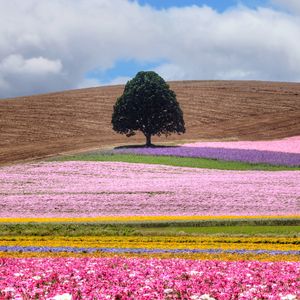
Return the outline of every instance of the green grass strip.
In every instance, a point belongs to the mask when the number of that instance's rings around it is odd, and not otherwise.
[[[124,236],[165,235],[169,236],[178,235],[214,235],[227,236],[231,235],[254,236],[284,236],[295,237],[300,236],[300,226],[298,220],[298,225],[288,225],[284,224],[276,226],[274,222],[273,225],[251,225],[247,224],[243,225],[241,223],[233,224],[228,223],[227,225],[206,223],[190,224],[185,222],[174,224],[170,223],[156,224],[151,223],[129,224],[78,223],[8,223],[0,224],[0,236],[4,237],[7,236]]]
[[[77,155],[69,156],[64,156],[55,158],[50,160],[61,161],[80,161],[123,162],[132,163],[155,164],[175,166],[181,167],[202,168],[210,169],[229,170],[253,170],[276,171],[300,170],[300,167],[275,166],[264,164],[253,164],[241,162],[231,161],[225,161],[212,159],[196,158],[181,157],[171,156],[157,156],[143,155],[125,154],[101,153],[97,153],[89,153]]]
[[[164,234],[186,235],[207,235],[230,236],[294,236],[292,237],[300,236],[300,226],[217,226],[213,227],[170,227],[160,228],[158,232],[157,230],[152,228],[144,229],[142,234],[155,234],[160,235]]]

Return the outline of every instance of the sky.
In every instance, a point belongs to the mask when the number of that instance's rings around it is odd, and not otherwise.
[[[72,89],[125,83],[139,71],[154,70],[166,80],[243,80],[300,81],[300,0],[128,0],[0,0],[0,98],[4,98]]]

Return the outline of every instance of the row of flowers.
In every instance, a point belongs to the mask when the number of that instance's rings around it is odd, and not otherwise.
[[[108,216],[67,218],[68,217],[52,218],[33,217],[31,218],[0,218],[0,223],[26,223],[30,222],[41,223],[93,223],[127,223],[138,222],[136,223],[145,222],[182,222],[199,221],[203,222],[208,221],[240,221],[263,220],[300,220],[300,214],[296,215],[280,215],[276,216],[264,215],[242,216],[243,215],[213,216],[205,216],[201,215],[187,216],[125,216]]]
[[[115,253],[144,253],[148,254],[165,253],[187,253],[222,254],[227,254],[225,253],[234,254],[251,254],[284,255],[300,255],[300,250],[257,250],[235,249],[234,250],[228,249],[193,249],[187,248],[175,249],[157,248],[159,249],[151,248],[110,248],[106,247],[102,248],[97,247],[97,248],[73,247],[67,246],[61,247],[33,246],[0,246],[0,252],[54,252],[58,252],[81,253],[79,252],[88,253],[102,252]]]
[[[109,216],[137,216],[162,215],[181,216],[202,215],[207,216],[230,215],[234,216],[243,215],[253,216],[258,215],[293,215],[299,213],[298,198],[300,194],[300,171],[289,172],[235,171],[225,171],[174,167],[170,166],[108,162],[57,162],[19,165],[0,168],[0,195],[2,202],[0,214],[1,218],[13,217],[18,218],[44,217],[67,218]]]
[[[206,261],[177,259],[160,259],[128,258],[115,257],[111,258],[33,258],[16,259],[6,258],[1,260],[0,277],[0,298],[7,299],[107,299],[191,299],[195,300],[214,299],[222,300],[239,299],[268,299],[277,300],[298,299],[300,295],[300,262],[295,262],[223,261],[210,260]]]
[[[267,141],[251,141],[221,142],[201,142],[189,144],[185,144],[181,146],[148,148],[126,148],[114,150],[114,153],[127,153],[143,155],[161,155],[185,157],[192,157],[218,159],[228,161],[237,161],[251,163],[261,163],[273,165],[300,166],[300,136],[281,140]]]
[[[76,237],[48,236],[44,237],[34,236],[9,236],[5,237],[1,237],[0,246],[4,247],[37,247],[41,248],[48,247],[60,247],[65,248],[67,247],[107,249],[122,248],[124,253],[124,249],[162,249],[168,251],[174,249],[187,251],[187,249],[197,251],[201,249],[212,251],[220,251],[219,249],[238,252],[238,250],[244,251],[249,250],[262,251],[266,250],[271,251],[292,251],[290,254],[294,253],[293,251],[299,251],[300,238],[294,237],[223,237],[201,236],[115,236],[86,236]]]
[[[207,147],[216,148],[235,149],[248,150],[267,151],[272,152],[289,153],[300,154],[300,136],[295,136],[291,137],[277,140],[253,141],[227,141],[219,142],[221,141],[215,142],[201,142],[186,144],[183,146],[190,147]]]
[[[85,251],[83,252],[42,252],[6,251],[4,252],[0,251],[0,258],[33,258],[76,257],[113,257],[117,256],[122,257],[155,258],[164,258],[162,259],[171,258],[193,259],[200,260],[209,260],[232,261],[243,261],[247,260],[264,261],[296,261],[300,262],[300,255],[288,254],[281,254],[271,255],[268,253],[255,253],[249,252],[245,253],[233,252],[208,253],[208,252],[195,253],[187,252],[176,253],[164,252],[163,253],[127,252],[118,253],[118,254],[111,252],[97,252],[89,253]]]

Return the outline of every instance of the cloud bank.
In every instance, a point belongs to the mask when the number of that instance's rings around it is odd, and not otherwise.
[[[287,9],[289,11],[294,14],[299,14],[300,12],[300,1],[298,0],[272,0],[273,4],[278,5],[279,7]]]
[[[245,79],[295,81],[300,81],[300,34],[299,1],[274,0],[273,4],[284,5],[290,11],[259,7],[255,10],[240,6],[220,13],[207,6],[200,7],[195,6],[157,10],[148,6],[141,6],[136,2],[121,0],[50,0],[0,0],[0,97],[8,97],[68,89],[100,84],[102,79],[87,79],[86,75],[90,70],[97,69],[103,72],[113,67],[119,60],[134,60],[142,63],[147,62],[164,61],[156,69],[166,80],[197,79]],[[128,78],[121,73],[112,83],[125,82]]]

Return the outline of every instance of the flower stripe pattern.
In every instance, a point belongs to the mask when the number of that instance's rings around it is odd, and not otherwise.
[[[189,144],[183,144],[182,146],[168,147],[142,148],[127,148],[114,150],[113,153],[129,153],[143,155],[161,155],[185,157],[193,157],[215,159],[230,161],[237,161],[258,164],[256,163],[261,163],[273,165],[300,166],[300,136],[280,140],[268,141],[247,141],[225,142],[201,142]]]
[[[232,250],[220,249],[164,249],[142,248],[93,248],[71,247],[51,247],[29,246],[0,246],[0,252],[58,252],[81,253],[79,252],[88,253],[102,252],[115,253],[117,254],[122,253],[144,253],[148,254],[157,253],[193,253],[222,254],[253,254],[284,255],[300,255],[300,250],[291,250],[287,251],[279,250],[254,250],[236,249]]]

